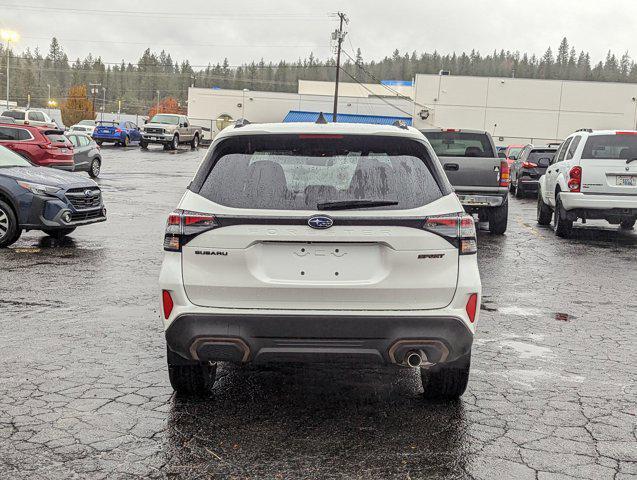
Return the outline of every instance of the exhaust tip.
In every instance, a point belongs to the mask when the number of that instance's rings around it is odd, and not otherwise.
[[[421,366],[423,362],[422,354],[419,352],[415,351],[411,351],[406,354],[405,359],[405,363],[410,367],[416,368]]]

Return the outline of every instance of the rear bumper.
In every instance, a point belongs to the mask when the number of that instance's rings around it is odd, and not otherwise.
[[[584,210],[618,211],[625,210],[627,214],[637,215],[637,195],[614,195],[575,193],[560,192],[560,199],[563,207],[566,211],[579,209]]]
[[[262,362],[285,361],[315,362],[340,360],[384,364],[403,364],[407,353],[413,351],[423,352],[429,363],[442,363],[454,360],[470,351],[474,335],[460,318],[443,316],[437,317],[344,315],[198,314],[184,314],[176,318],[165,331],[168,348],[187,360],[203,361]]]

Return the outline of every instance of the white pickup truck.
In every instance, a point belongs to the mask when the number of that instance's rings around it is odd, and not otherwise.
[[[141,149],[147,149],[148,145],[154,143],[163,145],[165,150],[172,150],[177,149],[180,144],[190,144],[191,148],[195,149],[199,146],[202,136],[202,128],[198,126],[193,125],[186,116],[177,114],[155,114],[152,119],[141,128],[142,136],[140,143]]]
[[[573,224],[576,220],[603,219],[624,229],[632,229],[637,219],[637,131],[595,131],[588,129],[575,132],[562,143],[545,174],[540,178],[537,213],[537,220],[540,225],[549,225],[553,217],[555,231],[558,236],[568,237],[572,234]]]

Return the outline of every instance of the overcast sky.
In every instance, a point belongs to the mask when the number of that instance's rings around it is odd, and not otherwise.
[[[107,62],[136,61],[147,46],[157,51],[165,49],[177,60],[189,59],[193,65],[221,62],[226,56],[232,65],[255,60],[295,60],[313,53],[323,59],[330,55],[330,33],[336,26],[336,19],[329,14],[342,10],[350,17],[345,47],[352,51],[360,46],[365,60],[383,58],[397,48],[402,52],[422,51],[457,52],[478,49],[482,54],[501,49],[542,54],[550,44],[554,50],[565,35],[576,49],[590,51],[594,61],[602,60],[609,49],[620,55],[626,51],[637,58],[637,36],[634,29],[637,16],[637,0],[448,0],[442,1],[420,0],[385,1],[373,0],[324,0],[320,1],[286,0],[233,0],[229,1],[193,0],[160,1],[154,0],[111,0],[100,2],[21,0],[0,0],[0,27],[18,31],[21,36],[17,49],[40,47],[46,53],[51,36],[56,36],[71,59],[93,53]],[[101,9],[126,13],[96,13]],[[143,11],[155,12],[144,16]]]

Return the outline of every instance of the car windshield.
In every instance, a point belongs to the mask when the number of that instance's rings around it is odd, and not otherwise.
[[[15,111],[10,110],[2,112],[2,116],[13,118],[17,120],[24,120],[25,118],[25,112],[21,111]]]
[[[450,131],[432,132],[423,132],[431,144],[434,150],[439,157],[479,157],[494,158],[495,154],[488,136],[483,133],[455,132]]]
[[[177,115],[158,114],[153,116],[150,122],[151,123],[177,125],[179,124],[179,116]]]
[[[93,120],[83,120],[78,123],[80,125],[94,126],[95,125],[95,121]]]
[[[333,136],[329,138],[307,135],[261,135],[235,137],[224,141],[207,156],[190,188],[215,203],[235,208],[289,210],[341,209],[379,209],[388,210],[417,208],[437,200],[451,191],[440,168],[435,167],[425,146],[419,142],[402,138],[372,136]]]
[[[32,164],[19,155],[10,150],[4,146],[0,146],[0,168],[17,167],[28,167],[33,166]]]
[[[633,134],[617,134],[615,135],[593,135],[588,138],[584,147],[581,158],[586,159],[612,159],[629,160],[637,158],[637,135]]]

